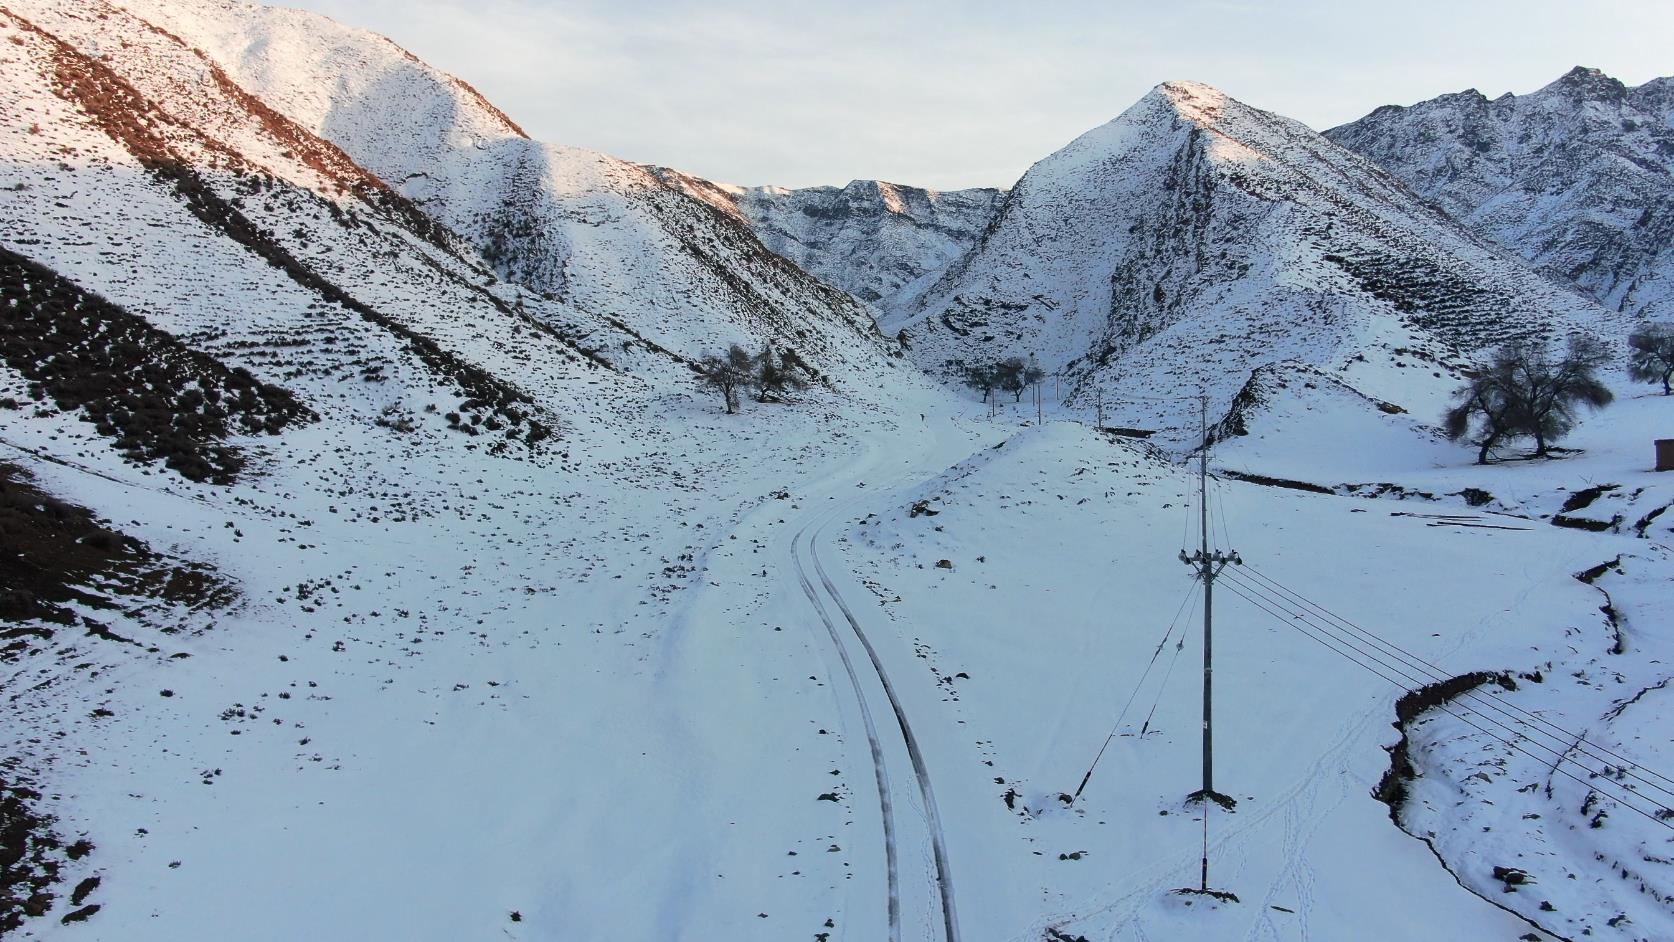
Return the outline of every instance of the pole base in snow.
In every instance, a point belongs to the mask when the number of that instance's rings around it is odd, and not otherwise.
[[[1170,892],[1179,895],[1199,895],[1211,897],[1219,901],[1237,903],[1241,902],[1235,893],[1205,888],[1180,888]]]
[[[1224,794],[1214,791],[1197,790],[1186,797],[1186,803],[1200,802],[1206,800],[1211,800],[1228,811],[1235,811],[1236,800]]]

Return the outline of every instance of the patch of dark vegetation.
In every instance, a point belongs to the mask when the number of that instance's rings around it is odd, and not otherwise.
[[[1121,427],[1101,427],[1097,430],[1111,437],[1127,438],[1148,439],[1157,432],[1153,429],[1144,429]]]
[[[1532,877],[1525,871],[1517,868],[1494,865],[1491,872],[1493,878],[1499,881],[1504,885],[1506,892],[1514,892],[1516,887],[1532,883]]]
[[[42,796],[38,791],[12,781],[14,761],[0,763],[8,778],[0,778],[0,938],[21,929],[26,919],[44,917],[57,898],[55,888],[63,878],[63,869],[67,859],[73,859],[56,830],[54,818],[39,809]],[[75,904],[80,906],[98,884],[98,877],[77,885]],[[96,904],[82,907],[64,918],[63,922],[80,921],[93,915],[100,907]],[[92,850],[92,845],[84,839],[75,843]]]
[[[1408,691],[1395,703],[1396,721],[1393,725],[1401,734],[1399,741],[1389,748],[1390,765],[1372,792],[1374,797],[1388,806],[1391,819],[1399,827],[1402,807],[1409,793],[1408,783],[1418,775],[1410,756],[1409,725],[1426,711],[1440,707],[1477,688],[1492,683],[1508,690],[1516,690],[1516,683],[1509,673],[1478,671],[1457,676]]]
[[[72,892],[70,900],[73,906],[82,906],[90,894],[101,884],[102,880],[100,876],[94,875],[79,881]]]
[[[1619,554],[1615,559],[1604,562],[1575,574],[1575,578],[1589,585],[1593,584],[1608,571],[1621,571],[1621,558]]]
[[[1495,499],[1490,492],[1479,488],[1467,487],[1456,494],[1463,498],[1468,506],[1475,507],[1485,506]]]
[[[1328,487],[1308,482],[1278,478],[1252,473],[1223,469],[1219,474],[1230,479],[1266,486],[1277,487],[1335,496],[1337,492]]]
[[[1376,483],[1355,483],[1340,485],[1339,492],[1358,497],[1373,499],[1390,497],[1400,500],[1415,499],[1434,501],[1438,498],[1432,493],[1407,488],[1401,485],[1386,482]]]
[[[1182,888],[1171,891],[1176,895],[1189,896],[1200,896],[1213,899],[1221,902],[1236,903],[1242,902],[1237,895],[1229,891],[1224,891],[1205,888]],[[1190,905],[1189,899],[1186,905]]]
[[[1587,488],[1570,494],[1561,508],[1559,512],[1566,514],[1589,507],[1603,494],[1620,489],[1618,484],[1606,484]]]
[[[1619,526],[1623,518],[1619,515],[1614,516],[1610,521],[1570,516],[1561,513],[1555,515],[1550,519],[1550,523],[1555,526],[1582,530],[1592,532],[1608,532]]]
[[[1636,522],[1633,527],[1637,536],[1644,539],[1651,525],[1674,504],[1666,504],[1650,511]]]
[[[230,484],[244,465],[240,452],[223,441],[233,433],[276,434],[288,426],[313,420],[314,414],[287,390],[261,382],[241,368],[231,368],[98,295],[88,292],[51,270],[6,248],[0,248],[0,358],[30,381],[30,397],[65,411],[82,410],[100,433],[113,439],[124,456],[136,462],[157,461],[192,481]]]
[[[105,640],[133,643],[73,608],[107,611],[119,610],[121,600],[157,599],[194,608],[219,608],[233,601],[236,593],[207,566],[183,563],[158,555],[143,542],[104,525],[86,509],[54,498],[36,487],[26,472],[14,465],[0,464],[0,561],[0,624],[0,662],[11,661],[27,650],[32,639],[51,639],[55,629],[31,622],[86,629],[87,633]]]

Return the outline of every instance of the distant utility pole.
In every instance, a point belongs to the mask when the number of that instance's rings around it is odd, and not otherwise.
[[[1227,564],[1243,565],[1237,552],[1211,551],[1209,543],[1209,520],[1207,496],[1207,458],[1210,444],[1207,429],[1207,394],[1200,399],[1200,424],[1199,495],[1201,538],[1199,551],[1189,556],[1182,548],[1179,554],[1181,561],[1195,568],[1203,586],[1203,654],[1202,788],[1188,796],[1187,800],[1203,802],[1206,835],[1210,800],[1229,810],[1236,805],[1235,799],[1214,790],[1212,773],[1212,589],[1214,580]],[[1201,866],[1201,884],[1198,891],[1208,893],[1208,861],[1206,836]]]
[[[1037,376],[1032,384],[1034,404],[1037,408],[1037,425],[1043,424],[1041,380],[1038,378],[1038,372],[1035,355],[1031,352],[1028,366],[1029,374]]]

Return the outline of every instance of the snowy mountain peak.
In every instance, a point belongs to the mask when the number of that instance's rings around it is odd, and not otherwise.
[[[669,184],[642,166],[583,148],[537,142],[467,83],[426,64],[388,39],[301,11],[254,6],[234,0],[128,0],[128,6],[221,64],[238,85],[312,134],[329,141],[482,253],[500,277],[627,329],[651,346],[688,359],[735,342],[757,349],[764,343],[789,345],[824,370],[850,359],[869,360],[883,351],[869,311],[764,249],[735,214],[713,212],[718,202]]]
[[[1182,117],[1206,124],[1212,124],[1219,119],[1222,110],[1229,102],[1236,104],[1235,100],[1219,89],[1208,84],[1189,80],[1175,80],[1159,84],[1151,93],[1171,102]]]
[[[1351,384],[1381,401],[1430,396],[1410,383],[1385,388],[1393,350],[1421,350],[1437,365],[1461,366],[1473,351],[1513,336],[1594,324],[1602,314],[1594,304],[1503,257],[1363,160],[1292,120],[1254,108],[1199,82],[1163,83],[1113,121],[1090,131],[1029,169],[979,243],[916,302],[905,318],[913,353],[926,368],[956,376],[962,364],[1029,354],[1073,383],[1079,395],[1147,396],[1155,390],[1206,384],[1222,408],[1254,366],[1288,359],[1331,370],[1354,364]],[[1156,413],[1131,417],[1135,425],[1159,420]]]
[[[1625,84],[1596,68],[1577,65],[1558,79],[1534,94],[1539,95],[1550,92],[1562,92],[1577,96],[1606,99],[1618,99],[1626,96],[1628,89]]]

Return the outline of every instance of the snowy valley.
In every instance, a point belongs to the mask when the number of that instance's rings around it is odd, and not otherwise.
[[[538,140],[474,89],[379,36],[309,13],[228,0],[2,0],[0,11],[0,651],[0,935],[24,939],[1248,940],[1674,939],[1674,476],[1653,471],[1653,439],[1674,437],[1674,399],[1626,372],[1629,333],[1662,315],[1669,228],[1627,220],[1667,212],[1670,195],[1625,171],[1541,218],[1557,235],[1508,230],[1511,147],[1488,183],[1432,171],[1459,165],[1434,102],[1321,134],[1196,82],[1168,82],[1001,188],[943,192],[877,181],[807,189],[737,186]],[[1509,340],[1560,346],[1573,337],[1600,341],[1609,407],[1584,411],[1549,459],[1512,440],[1488,463],[1441,427],[1449,404]],[[1236,807],[1186,800],[1201,778],[1202,587],[1181,560],[1200,547],[1240,554],[1214,581],[1215,785]],[[1674,135],[1661,81],[1623,94],[1624,143],[1590,145],[1655,151]],[[795,375],[779,386],[745,375],[735,413],[707,379],[731,346]],[[987,400],[962,382],[970,365],[1033,356],[1043,378]],[[1567,115],[1558,85],[1516,112]]]

